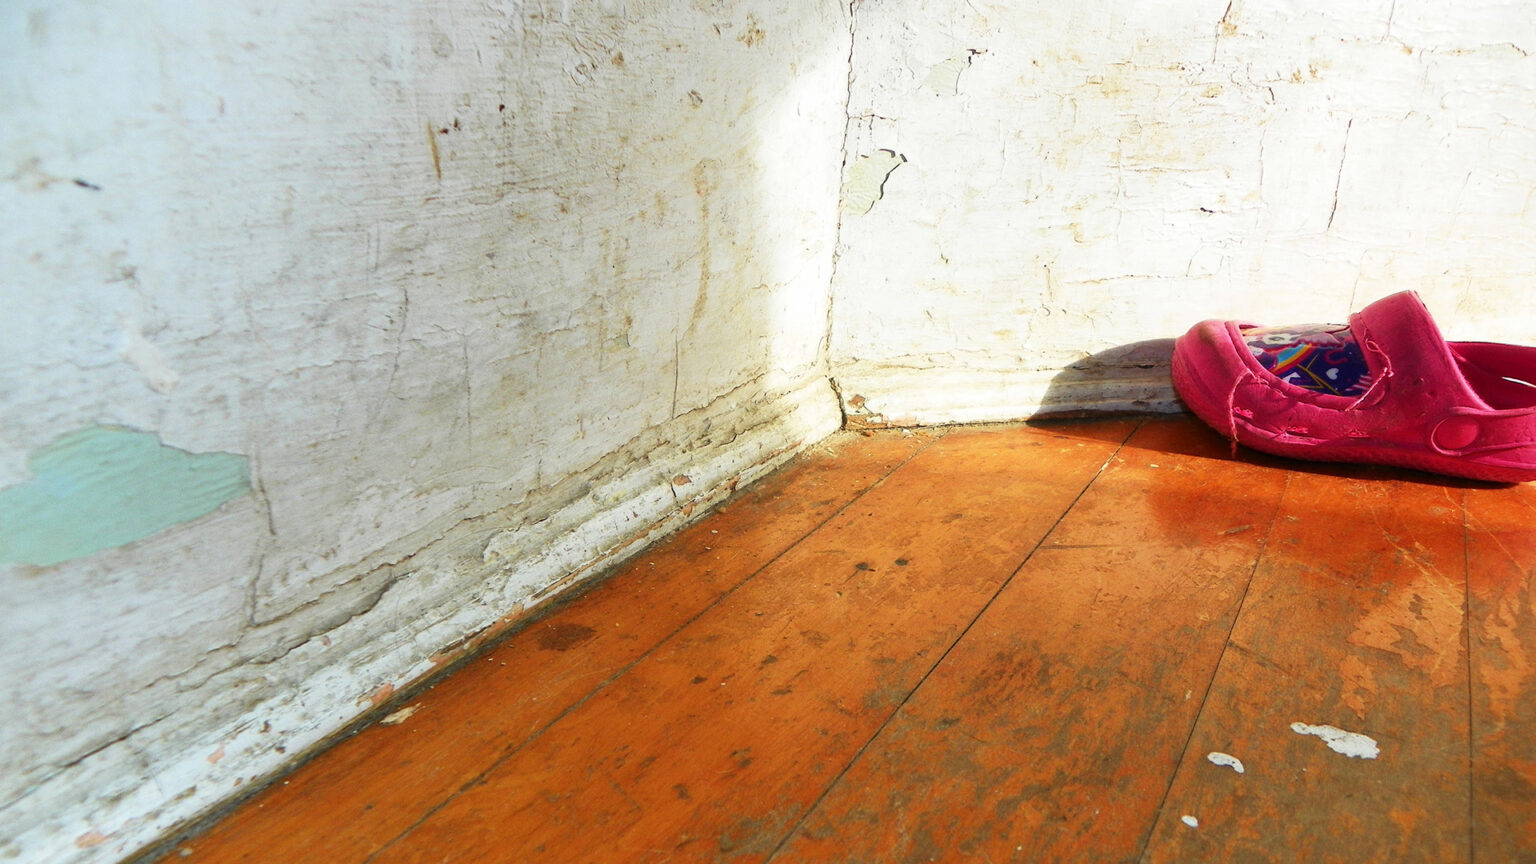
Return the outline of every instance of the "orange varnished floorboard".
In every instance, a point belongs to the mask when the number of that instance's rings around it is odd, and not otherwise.
[[[1532,577],[1536,572],[1536,483],[1509,489],[1469,489],[1466,494],[1472,717],[1472,806],[1473,845],[1479,860],[1531,864],[1536,861],[1536,594]]]
[[[1536,488],[1449,483],[1409,472],[1314,467],[1244,454],[1235,461],[1221,440],[1187,417],[839,436],[411,700],[413,715],[346,740],[170,853],[165,861],[406,862],[475,861],[1536,861]],[[1290,728],[1293,722],[1335,726],[1376,740],[1377,759],[1349,758]],[[1244,774],[1208,761],[1214,750],[1242,759]]]
[[[1464,645],[1465,561],[1461,502],[1464,489],[1434,481],[1384,479],[1400,474],[1292,473],[1264,554],[1144,861],[1460,862],[1470,860],[1467,658]],[[1337,752],[1322,738],[1294,731],[1293,723],[1334,728],[1369,737],[1380,751],[1374,759]],[[1244,774],[1209,761],[1212,751],[1241,759]]]
[[[558,733],[541,736],[461,793],[374,859],[378,862],[476,862],[760,859],[768,854],[1037,544],[1114,451],[1116,445],[1024,429],[951,432],[917,456],[561,721]]]
[[[1141,848],[1226,639],[1281,493],[1255,466],[1218,461],[1221,443],[1202,434],[1194,454],[1179,452],[1191,443],[1187,425],[1153,422],[1144,425],[976,624],[826,798],[775,861],[1131,861]]]

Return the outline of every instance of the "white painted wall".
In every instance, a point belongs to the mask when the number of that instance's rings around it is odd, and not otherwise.
[[[836,428],[840,416],[827,376],[825,340],[850,43],[847,12],[836,2],[614,0],[392,3],[344,0],[292,4],[30,0],[0,10],[0,493],[24,488],[49,444],[75,430],[114,425],[155,433],[166,452],[238,454],[248,460],[250,489],[211,512],[125,545],[48,566],[0,565],[0,700],[0,859],[55,862],[114,860],[263,775],[452,655],[450,646],[496,625],[551,590],[658,535]],[[110,480],[151,496],[164,493],[163,479],[127,473]]]
[[[1168,340],[1204,318],[1240,318],[1277,323],[1338,320],[1373,299],[1406,287],[1419,290],[1450,335],[1536,343],[1536,321],[1525,310],[1536,232],[1536,14],[1514,0],[1348,0],[1328,3],[1203,0],[1031,3],[884,0],[857,5],[849,154],[902,156],[869,212],[844,217],[835,282],[833,369],[852,420],[873,424],[1007,419],[1047,410],[1174,406],[1167,369]]]

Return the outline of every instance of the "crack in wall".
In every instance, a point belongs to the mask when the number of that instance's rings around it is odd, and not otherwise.
[[[1237,29],[1233,20],[1234,16],[1233,8],[1238,0],[1229,0],[1221,17],[1215,26],[1211,59],[1211,63],[1216,63],[1219,57],[1220,43],[1223,36],[1236,35]]]
[[[252,571],[244,591],[244,613],[246,626],[255,626],[257,622],[257,611],[259,607],[259,591],[267,570],[267,561],[277,539],[276,519],[270,497],[267,493],[262,478],[261,446],[254,444],[251,451],[251,484],[253,495],[263,517],[266,536],[259,542]]]
[[[835,397],[840,415],[840,428],[847,429],[849,417],[842,389],[836,377],[829,377],[828,382],[832,390]]]
[[[839,190],[828,283],[826,319],[823,341],[818,352],[822,368],[828,371],[828,379],[838,400],[838,407],[843,419],[843,428],[846,428],[847,415],[839,386],[830,373],[835,330],[839,263],[843,253],[843,229],[845,216],[842,204],[843,190],[842,184],[848,172],[850,159],[850,143],[857,118],[852,113],[853,88],[856,77],[855,57],[857,44],[857,16],[862,0],[850,0],[847,7],[849,17],[847,33],[848,38],[847,73],[843,104],[844,126],[840,146],[842,158],[839,170]]]
[[[83,763],[93,757],[115,746],[125,743],[133,736],[164,721],[170,713],[162,713],[154,718],[132,726],[124,732],[115,734],[111,739],[94,746],[78,755],[54,765],[51,771],[39,777],[36,781],[3,802],[0,802],[0,812],[4,812],[30,795],[39,787],[63,773]]]
[[[1346,123],[1344,135],[1332,198],[1332,203],[1324,233],[1332,229],[1339,202],[1339,196],[1346,159],[1350,133],[1353,123],[1353,116]]]

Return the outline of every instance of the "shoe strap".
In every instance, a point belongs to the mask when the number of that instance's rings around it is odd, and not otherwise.
[[[1442,413],[1446,406],[1473,409],[1488,412],[1492,410],[1467,382],[1429,311],[1414,291],[1403,291],[1372,303],[1349,318],[1365,350],[1368,364],[1374,364],[1383,393],[1373,402],[1360,401],[1367,405],[1390,402],[1392,411],[1426,419]]]
[[[1377,406],[1402,416],[1422,418],[1428,447],[1445,456],[1469,456],[1529,447],[1536,441],[1536,408],[1493,410],[1469,384],[1426,306],[1414,292],[1407,290],[1372,303],[1350,318],[1381,387],[1379,396],[1368,391],[1358,404]]]

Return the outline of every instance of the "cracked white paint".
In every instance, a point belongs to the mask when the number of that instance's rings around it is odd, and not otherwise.
[[[1315,736],[1324,742],[1329,749],[1351,758],[1374,759],[1378,757],[1380,751],[1377,742],[1368,736],[1358,733],[1346,731],[1330,725],[1313,725],[1295,721],[1290,727],[1293,732],[1302,735]]]
[[[688,5],[660,0],[398,4],[353,0],[275,6],[242,0],[197,9],[170,2],[31,0],[9,7],[0,36],[0,403],[0,486],[28,481],[28,455],[66,431],[103,423],[152,431],[169,447],[247,457],[252,491],[200,519],[62,565],[0,568],[0,687],[9,710],[0,726],[0,860],[110,862],[254,782],[449,658],[434,656],[671,530],[836,428],[840,414],[826,379],[825,326],[839,202],[849,39],[847,10],[831,0],[785,9],[757,0]]]
[[[1354,0],[1323,5],[1212,2],[1012,4],[892,0],[857,6],[848,152],[891,147],[910,159],[891,180],[900,187],[861,218],[843,220],[836,280],[831,361],[843,395],[862,395],[868,414],[923,423],[1011,419],[1043,410],[1173,408],[1166,341],[1206,318],[1245,318],[1276,323],[1339,319],[1378,297],[1405,288],[1418,289],[1453,337],[1536,343],[1532,320],[1506,312],[1526,291],[1536,229],[1536,17],[1515,0],[1479,0],[1457,5]],[[969,50],[977,50],[952,96],[934,98]],[[1139,342],[1151,363],[1126,366],[1116,354]]]

